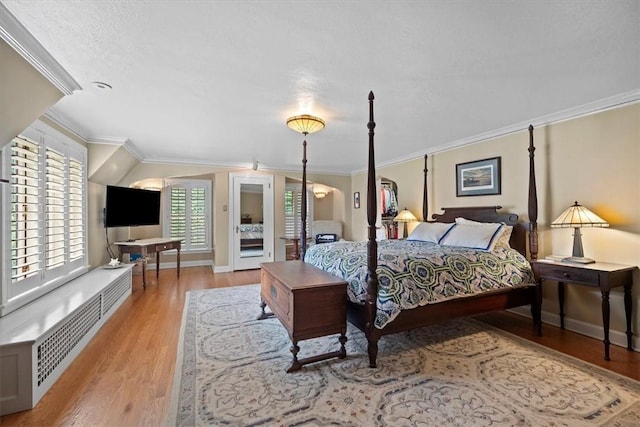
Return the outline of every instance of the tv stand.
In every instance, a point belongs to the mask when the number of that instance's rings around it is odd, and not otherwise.
[[[156,279],[159,276],[160,252],[167,250],[177,250],[177,277],[180,278],[180,259],[181,239],[150,238],[146,239],[131,240],[113,243],[118,246],[120,258],[122,261],[122,255],[126,253],[131,254],[133,253],[141,255],[142,264],[143,288],[146,288],[147,256],[156,253]]]

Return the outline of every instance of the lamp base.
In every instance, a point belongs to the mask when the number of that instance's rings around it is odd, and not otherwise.
[[[583,264],[588,264],[595,263],[595,260],[589,258],[572,256],[573,257],[566,257],[562,259],[562,262],[570,263]]]

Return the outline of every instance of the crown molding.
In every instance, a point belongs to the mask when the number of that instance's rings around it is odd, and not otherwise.
[[[1,2],[0,5],[0,37],[65,95],[70,95],[76,90],[83,90],[79,84],[53,57],[11,13]]]
[[[123,147],[139,161],[145,164],[144,158],[144,154],[140,150],[131,140],[127,138],[117,137],[110,137],[106,136],[104,137],[100,137],[92,138],[87,141],[89,143],[96,144],[113,145],[117,145]]]
[[[71,121],[67,119],[56,110],[52,107],[43,115],[47,118],[65,130],[69,132],[79,138],[83,141],[87,142],[88,140],[87,131],[76,123]]]
[[[431,155],[463,147],[469,145],[501,137],[526,130],[530,124],[535,128],[545,126],[594,114],[640,102],[640,89],[634,90],[596,101],[536,118],[501,128],[433,147],[426,151],[416,152],[397,158],[380,163],[376,163],[376,168],[387,167],[422,157],[426,154]],[[366,173],[367,169],[359,169],[351,172],[351,176],[362,173]]]

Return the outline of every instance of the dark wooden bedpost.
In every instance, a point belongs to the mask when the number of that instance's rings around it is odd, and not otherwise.
[[[422,211],[423,221],[428,221],[428,190],[427,185],[428,185],[427,181],[428,167],[428,156],[426,153],[424,157],[423,181],[423,202]]]
[[[538,213],[537,192],[535,174],[535,149],[533,135],[533,126],[529,125],[529,182],[528,205],[529,227],[529,243],[530,261],[537,261],[538,251],[537,217]],[[540,280],[536,280],[535,298],[531,306],[531,313],[534,325],[537,329],[538,336],[542,335],[541,307],[542,301],[542,285]]]
[[[300,242],[300,257],[299,259],[304,261],[306,250],[307,243],[306,236],[307,208],[307,195],[306,186],[307,188],[306,169],[307,158],[306,153],[307,143],[306,138],[303,142],[303,155],[302,164],[303,168],[302,177],[301,205],[301,219]]]
[[[376,307],[378,283],[377,272],[377,249],[376,232],[377,202],[375,168],[374,141],[374,131],[375,125],[373,107],[374,95],[372,91],[369,94],[369,121],[367,126],[369,130],[368,175],[367,200],[368,236],[367,257],[367,266],[368,272],[366,305],[365,303],[366,317],[365,328],[368,341],[368,351],[370,367],[375,368],[378,349],[377,343],[378,338],[374,332],[375,327]]]
[[[537,260],[538,250],[538,241],[537,226],[538,208],[536,182],[535,171],[535,163],[534,156],[535,149],[533,137],[533,126],[529,124],[529,149],[529,182],[528,205],[529,227],[529,241],[530,259],[533,261]]]

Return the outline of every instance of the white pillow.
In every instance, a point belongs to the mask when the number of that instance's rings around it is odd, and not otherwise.
[[[488,249],[491,250],[502,247],[510,248],[510,238],[512,233],[513,227],[502,223],[486,223],[475,221],[460,217],[455,219],[456,224],[462,224],[482,226],[490,225],[495,224],[500,224],[502,225],[500,233],[494,240],[492,246]]]
[[[440,243],[442,245],[460,247],[465,247],[484,250],[489,250],[500,232],[502,224],[488,224],[485,226],[481,226],[465,224],[456,224],[442,239]]]
[[[407,240],[412,240],[436,243],[439,243],[442,238],[455,224],[451,223],[425,222],[422,222],[415,228],[407,238]]]

